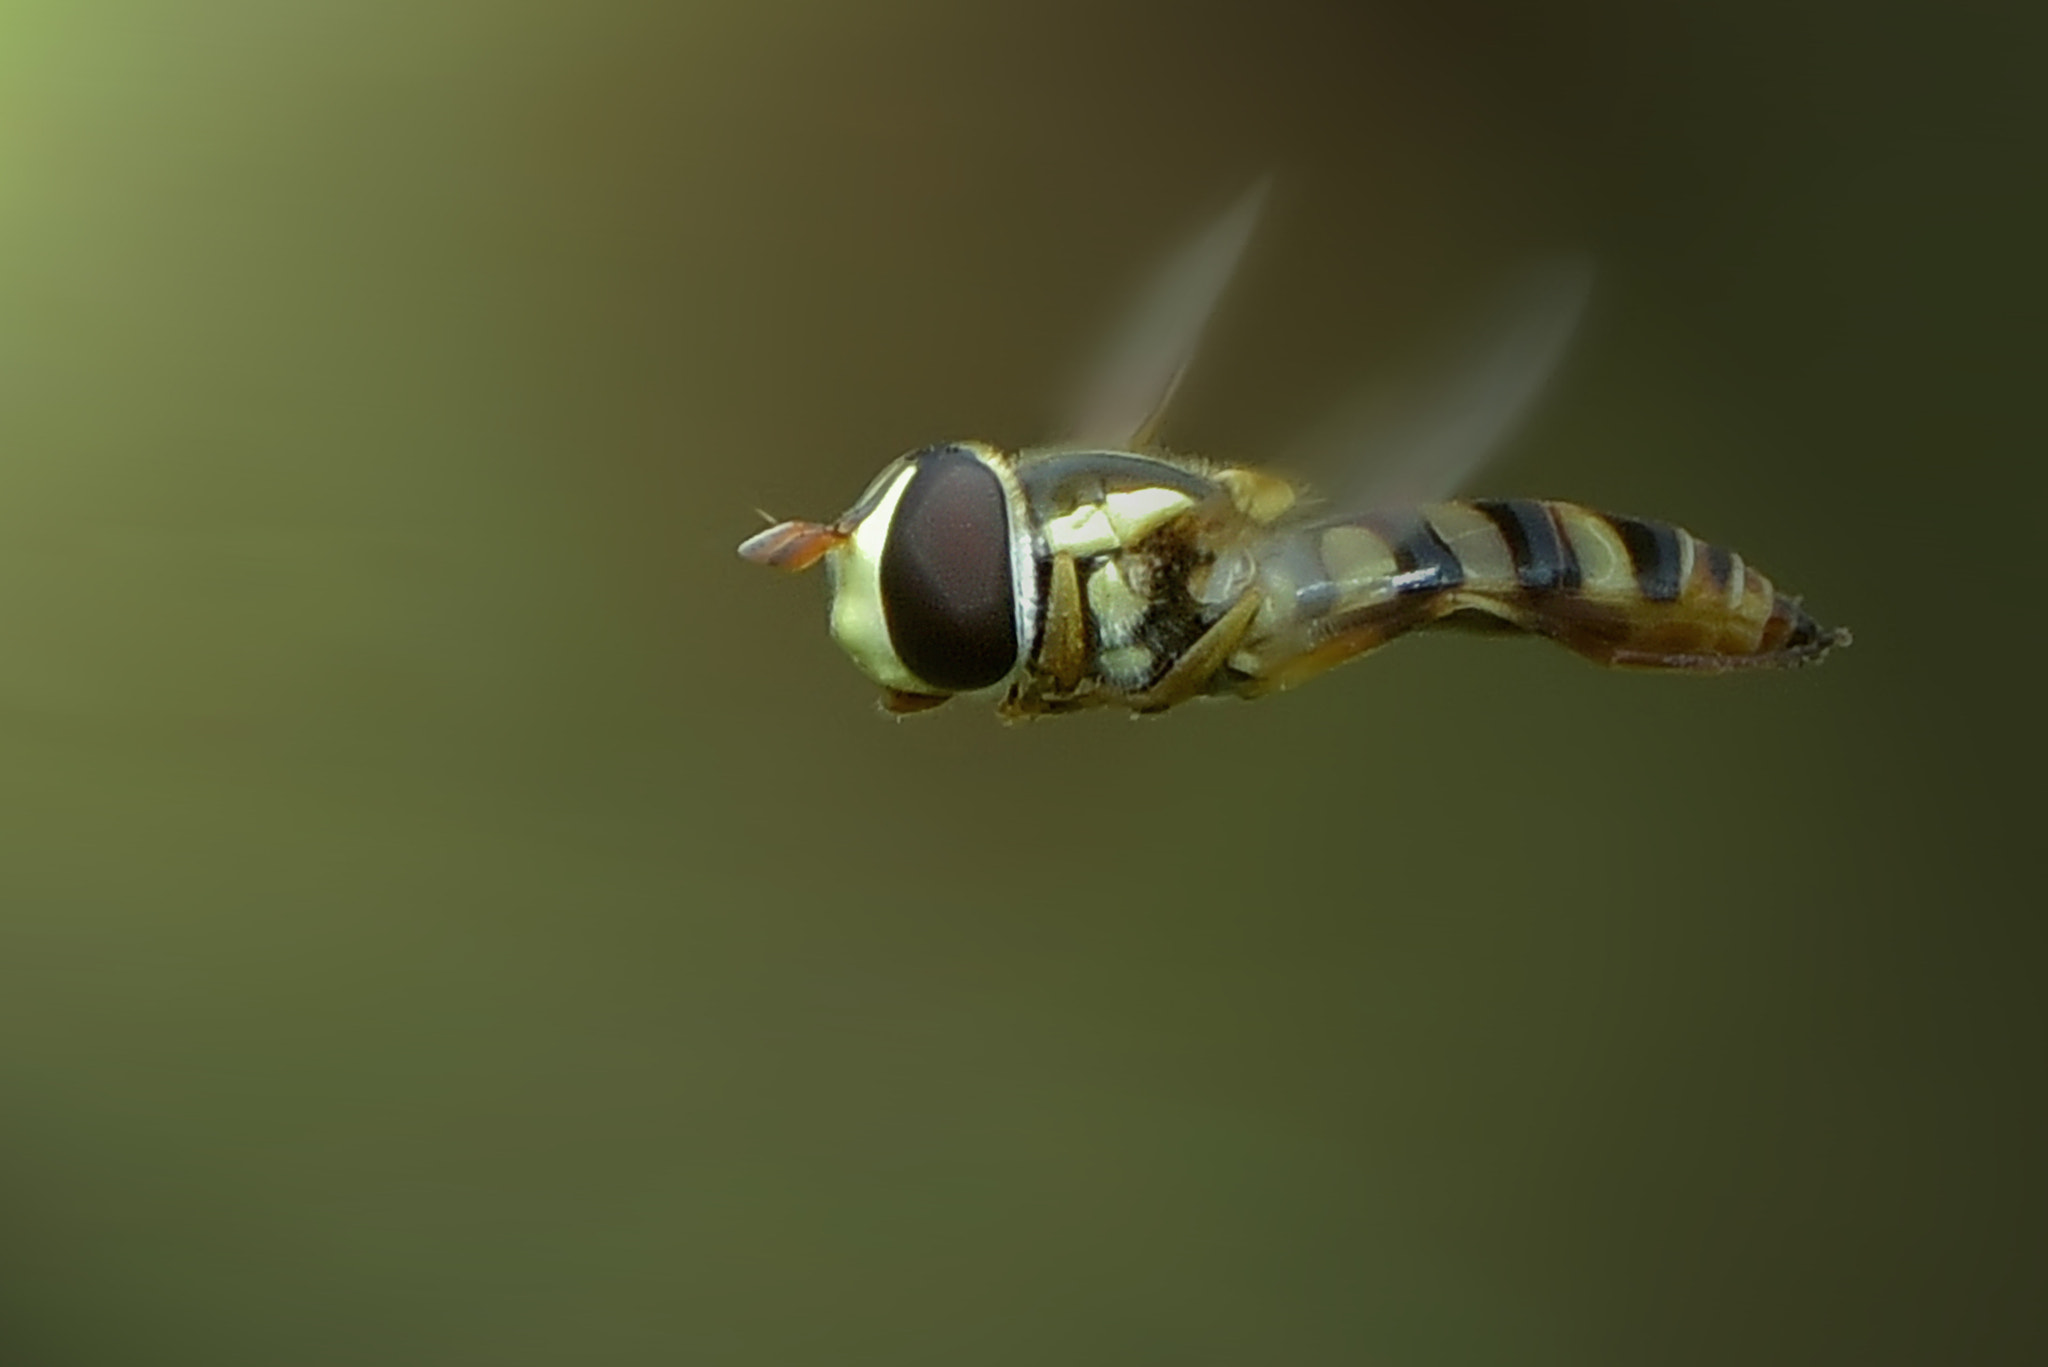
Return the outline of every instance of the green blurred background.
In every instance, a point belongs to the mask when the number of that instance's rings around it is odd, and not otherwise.
[[[2043,226],[2039,11],[2015,5],[1687,4],[745,4],[9,0],[0,15],[0,1353],[15,1364],[1991,1363],[2043,1360],[2044,1222],[2038,579]],[[1551,404],[1485,486],[1670,518],[1737,547],[1859,641],[1820,672],[1718,680],[1608,675],[1533,643],[1419,639],[1274,702],[1004,728],[977,707],[890,725],[823,631],[821,585],[760,573],[732,556],[756,515],[831,516],[898,450],[948,436],[1027,442],[1137,271],[1265,167],[1283,191],[1172,433],[1187,447],[1262,458],[1536,254],[1586,244],[1604,265],[1597,307]]]

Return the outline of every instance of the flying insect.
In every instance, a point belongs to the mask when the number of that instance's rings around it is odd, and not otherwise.
[[[896,714],[926,711],[962,694],[999,693],[998,713],[1012,720],[1106,706],[1153,714],[1200,697],[1256,698],[1285,689],[1423,627],[1469,627],[1542,635],[1601,665],[1704,674],[1814,664],[1851,637],[1823,626],[1738,554],[1666,523],[1608,514],[1564,500],[1452,498],[1525,414],[1560,359],[1590,291],[1591,267],[1571,260],[1535,272],[1513,293],[1494,328],[1423,418],[1380,431],[1367,483],[1339,506],[1314,500],[1301,485],[1260,468],[1171,454],[1155,444],[1160,422],[1193,357],[1197,341],[1248,243],[1267,191],[1262,182],[1165,264],[1096,368],[1057,443],[1015,451],[973,440],[935,444],[897,458],[836,521],[783,521],[744,541],[738,554],[758,564],[799,572],[823,561],[831,583],[830,631]]]

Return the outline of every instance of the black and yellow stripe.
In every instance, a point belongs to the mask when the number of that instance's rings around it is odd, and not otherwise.
[[[1576,591],[1581,587],[1582,577],[1578,559],[1548,505],[1537,500],[1476,501],[1470,505],[1490,521],[1502,538],[1514,566],[1519,587],[1530,592]]]
[[[1846,633],[1824,629],[1739,556],[1670,524],[1607,514],[1562,501],[1516,499],[1440,503],[1322,523],[1288,533],[1310,538],[1310,546],[1274,558],[1297,567],[1282,588],[1291,591],[1286,610],[1269,614],[1269,643],[1252,642],[1240,663],[1253,673],[1270,673],[1280,687],[1412,629],[1443,621],[1481,619],[1549,637],[1588,657],[1607,664],[1707,671],[1807,663],[1847,640]]]

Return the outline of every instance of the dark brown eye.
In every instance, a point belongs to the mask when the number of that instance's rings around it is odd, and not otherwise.
[[[996,475],[966,450],[941,446],[914,457],[915,471],[892,513],[879,569],[881,598],[892,644],[904,665],[930,686],[966,692],[999,682],[1015,666],[1018,649],[1008,501]]]

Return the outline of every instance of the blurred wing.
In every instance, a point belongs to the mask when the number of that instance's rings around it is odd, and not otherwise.
[[[1195,352],[1204,326],[1229,281],[1253,231],[1270,187],[1270,176],[1256,183],[1204,232],[1168,259],[1137,300],[1128,319],[1094,367],[1061,437],[1062,444],[1124,450],[1140,449],[1150,441]]]
[[[1311,455],[1335,456],[1363,474],[1356,485],[1342,490],[1346,507],[1384,507],[1442,500],[1457,491],[1507,442],[1559,365],[1585,307],[1594,274],[1590,259],[1569,257],[1531,272],[1502,300],[1442,380],[1412,390],[1397,400],[1383,390],[1370,392],[1344,410],[1310,443]]]

